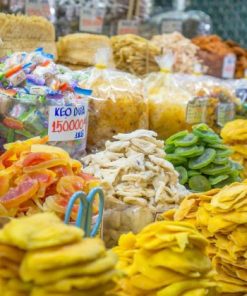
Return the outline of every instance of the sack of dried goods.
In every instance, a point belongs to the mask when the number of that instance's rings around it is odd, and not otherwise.
[[[144,226],[153,221],[157,212],[161,212],[179,204],[181,200],[188,192],[178,181],[178,175],[171,163],[165,160],[164,142],[156,139],[157,134],[155,132],[146,130],[138,130],[129,134],[119,134],[113,137],[115,141],[107,141],[105,145],[105,150],[96,154],[88,155],[82,159],[85,173],[91,174],[100,180],[105,193],[105,197],[106,209],[104,215],[104,225],[105,239],[108,245],[113,245],[121,234],[131,231],[136,232],[140,231]]]
[[[141,232],[136,235],[129,233],[121,236],[119,240],[119,245],[112,250],[119,256],[119,261],[117,268],[124,271],[126,276],[117,283],[116,295],[127,296],[173,296],[214,295],[216,283],[213,279],[214,272],[212,271],[210,259],[206,255],[207,240],[190,224],[181,222],[175,222],[161,221],[146,226]]]
[[[232,159],[239,162],[244,167],[243,174],[242,174],[244,178],[247,178],[247,120],[243,119],[238,119],[231,122],[227,123],[224,127],[221,132],[221,135],[225,143],[229,145],[230,147],[234,152],[231,156]]]
[[[55,296],[59,295],[68,296],[79,296],[90,295],[101,296],[106,295],[106,292],[114,287],[114,280],[121,273],[114,268],[117,262],[117,257],[111,250],[106,251],[104,244],[100,239],[94,238],[83,238],[84,233],[81,229],[63,224],[60,219],[51,213],[43,213],[34,215],[30,217],[23,217],[12,221],[5,225],[0,232],[0,250],[1,266],[0,270],[1,296],[15,295],[28,296]]]
[[[67,152],[58,147],[45,145],[48,138],[42,138],[37,137],[22,142],[20,141],[5,145],[6,151],[0,157],[0,216],[18,217],[25,215],[29,216],[35,213],[46,211],[51,211],[62,217],[64,216],[68,202],[73,194],[78,191],[83,191],[87,193],[94,187],[100,183],[95,178],[86,174],[81,171],[82,167],[80,162],[71,158]],[[77,209],[76,206],[72,213],[72,218],[76,219]],[[95,204],[94,213],[97,214],[97,207]]]
[[[88,143],[89,150],[96,149],[100,149],[104,148],[104,143],[118,133],[127,133],[142,128],[148,128],[148,105],[144,95],[143,83],[142,80],[130,74],[115,70],[107,69],[109,53],[104,49],[96,53],[96,60],[95,67],[84,71],[86,71],[85,79],[81,80],[80,85],[81,87],[93,90],[93,97],[89,103],[89,120]]]
[[[163,215],[165,219],[173,219],[177,221],[185,221],[194,224],[210,242],[207,251],[217,272],[216,279],[219,286],[220,295],[242,296],[247,294],[247,260],[246,258],[247,250],[247,182],[246,181],[242,183],[234,183],[221,189],[214,189],[208,192],[200,194],[194,194],[185,198],[177,210],[170,210]]]
[[[155,60],[156,56],[160,55],[161,49],[150,41],[146,39],[139,36],[130,34],[122,35],[112,36],[111,40],[113,51],[114,61],[117,68],[124,71],[129,72],[133,74],[142,76],[148,73],[158,71],[159,69],[158,65]]]
[[[211,129],[205,124],[194,125],[191,133],[186,130],[175,134],[166,140],[165,152],[168,154],[164,158],[172,163],[179,174],[179,182],[195,192],[202,192],[210,190],[212,188],[218,188],[231,183],[241,180],[240,175],[242,167],[239,163],[229,159],[229,157],[233,152],[228,146],[223,144],[221,138]]]

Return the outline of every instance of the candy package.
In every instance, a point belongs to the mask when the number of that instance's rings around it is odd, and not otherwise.
[[[78,75],[66,70],[66,68],[57,66],[53,61],[52,56],[44,53],[41,48],[31,53],[26,53],[22,52],[13,54],[2,61],[0,88],[0,127],[1,145],[19,140],[23,140],[38,136],[44,136],[48,134],[50,143],[66,150],[74,157],[81,157],[86,149],[86,142],[88,119],[88,96],[92,92],[79,88],[77,83]]]
[[[93,93],[92,92],[93,99],[90,99],[89,106],[89,122],[88,143],[88,147],[91,151],[103,148],[105,141],[110,139],[115,135],[119,133],[127,133],[135,130],[148,128],[148,105],[144,93],[142,80],[130,74],[115,70],[106,68],[108,64],[108,58],[110,54],[108,50],[102,49],[96,55],[96,62],[95,67],[85,70],[89,75],[83,80],[81,80],[79,85],[83,88],[92,89]]]

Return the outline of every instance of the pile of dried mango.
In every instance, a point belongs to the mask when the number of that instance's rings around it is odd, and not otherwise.
[[[220,292],[224,295],[228,295],[241,296],[246,295],[247,291],[247,181],[240,183],[234,183],[221,189],[215,189],[205,193],[191,195],[185,198],[178,209],[170,210],[164,214],[164,218],[169,220],[173,219],[177,221],[185,221],[194,224],[210,242],[207,252],[210,257],[217,272],[216,279],[218,283]]]
[[[243,173],[243,177],[247,178],[247,120],[241,119],[237,119],[226,124],[222,130],[221,133],[222,139],[223,137],[224,142],[228,144],[234,152],[234,153],[231,157],[231,158],[239,162],[243,165],[244,169]]]
[[[83,232],[81,229],[63,224],[58,217],[51,213],[41,213],[28,217],[24,217],[13,220],[4,226],[0,233],[0,295],[3,296],[65,296],[82,296],[86,295],[97,296],[103,296],[106,292],[114,287],[114,281],[120,272],[115,269],[117,257],[112,251],[106,251],[104,244],[100,239],[93,238],[83,238]]]
[[[119,245],[112,250],[119,256],[118,268],[126,272],[126,276],[119,281],[116,295],[121,296],[180,296],[213,295],[216,285],[213,279],[213,273],[210,261],[206,254],[207,241],[193,226],[187,223],[162,221],[147,225],[139,234],[135,235],[131,233],[122,235],[119,241]]]
[[[82,173],[82,166],[80,162],[70,158],[69,154],[60,148],[45,145],[47,138],[41,139],[38,137],[22,142],[17,142],[5,145],[6,152],[0,156],[0,216],[7,216],[16,217],[26,215],[30,215],[38,212],[47,211],[51,211],[55,212],[59,215],[63,216],[69,199],[74,192],[82,190],[87,193],[91,188],[98,185],[98,181],[90,175]],[[72,217],[76,214],[78,208],[76,204]],[[97,205],[94,210],[97,211]]]

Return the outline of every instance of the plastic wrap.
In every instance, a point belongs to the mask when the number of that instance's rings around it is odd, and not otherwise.
[[[106,69],[108,58],[108,53],[105,50],[99,51],[96,57],[97,62],[95,67],[87,70],[88,77],[80,82],[81,87],[92,89],[94,98],[90,100],[89,107],[89,121],[88,144],[88,148],[91,150],[103,148],[105,141],[110,139],[118,133],[127,133],[142,128],[148,128],[148,105],[144,93],[142,80],[130,74],[115,70]],[[102,56],[103,60],[99,61]]]

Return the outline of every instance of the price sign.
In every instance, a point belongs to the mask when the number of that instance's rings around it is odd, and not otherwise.
[[[217,124],[222,127],[229,121],[233,120],[235,116],[235,107],[234,103],[221,103],[218,105],[217,112]]]
[[[118,22],[118,26],[117,33],[118,35],[125,34],[138,34],[138,21],[136,20],[121,20]]]
[[[105,9],[103,8],[98,7],[96,8],[89,8],[81,7],[80,20],[80,31],[84,31],[94,33],[102,33],[104,22],[105,13]]]
[[[207,98],[194,98],[196,99],[188,103],[186,111],[186,122],[190,124],[192,124],[204,122],[206,121],[207,100]]]
[[[75,140],[82,139],[86,137],[87,127],[87,122],[88,106],[87,102],[85,102],[77,106],[62,106],[64,107],[57,106],[53,106],[49,108],[49,124],[48,129],[49,141],[70,141]]]
[[[50,0],[26,0],[25,3],[25,11],[27,15],[32,15],[41,16],[46,18],[50,18],[51,16],[49,1]]]
[[[222,76],[224,78],[228,78],[232,79],[234,76],[236,64],[236,56],[233,54],[229,54],[225,56],[223,61]]]

